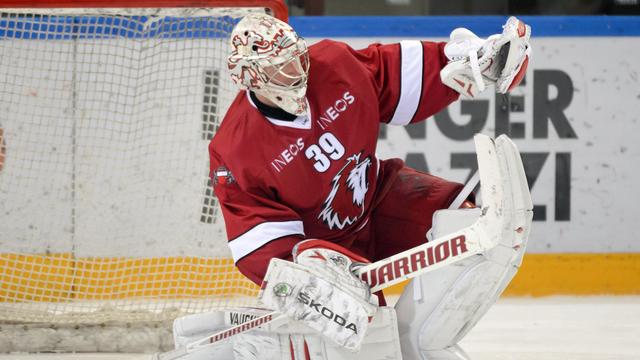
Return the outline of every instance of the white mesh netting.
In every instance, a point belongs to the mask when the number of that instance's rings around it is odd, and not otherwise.
[[[209,183],[207,146],[236,91],[226,73],[227,39],[235,21],[247,11],[264,11],[260,9],[146,9],[0,10],[0,215],[0,321],[4,323],[91,324],[122,322],[168,321],[179,314],[252,303],[257,288],[235,270],[226,247],[222,221]]]

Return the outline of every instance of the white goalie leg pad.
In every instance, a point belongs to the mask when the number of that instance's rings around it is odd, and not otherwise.
[[[284,347],[289,347],[295,351],[290,357],[285,359],[308,360],[386,360],[391,359],[402,360],[402,356],[395,309],[391,307],[380,307],[373,318],[363,340],[359,351],[355,353],[325,339],[310,328],[305,332],[299,328],[299,322],[292,321],[289,326],[281,327],[275,331],[285,336],[291,329],[297,332],[281,339]]]
[[[228,327],[225,321],[225,312],[221,311],[189,315],[176,318],[173,323],[173,333],[175,349],[185,346],[193,341],[199,340],[213,333]],[[223,359],[234,359],[232,343],[228,341],[214,347],[209,347],[200,351],[188,354],[182,358],[185,360],[207,360],[216,358]]]
[[[454,345],[441,350],[432,350],[425,354],[426,359],[433,360],[471,360],[470,356],[458,345]]]
[[[503,212],[506,218],[499,244],[484,253],[414,279],[407,287],[396,305],[403,356],[412,359],[465,359],[469,357],[456,345],[495,302],[516,273],[525,250],[532,218],[532,204],[520,157],[515,145],[505,136],[501,136],[495,142],[496,151],[504,197]],[[480,214],[478,209],[472,210],[441,210],[434,214],[432,237],[439,237],[472,224]],[[483,193],[484,198],[490,197],[491,193]]]
[[[233,336],[227,341],[221,342],[214,346],[204,347],[181,358],[187,360],[231,359],[236,360],[291,360],[289,348],[281,346],[280,334],[272,332],[255,330],[247,333],[238,334]],[[270,310],[253,308],[240,308],[189,315],[177,318],[173,324],[173,332],[175,347],[178,348],[206,337],[221,330],[247,322],[270,312]]]
[[[326,340],[314,330],[308,327],[301,322],[292,320],[271,331],[258,329],[233,336],[230,340],[213,347],[208,347],[182,358],[188,360],[223,359],[232,360],[371,360],[402,359],[395,309],[391,307],[381,307],[372,320],[359,352],[355,353]],[[176,348],[205,337],[216,331],[251,320],[266,313],[270,310],[247,308],[240,308],[232,310],[212,312],[181,317],[174,321],[174,338]]]
[[[281,335],[256,330],[234,336],[231,340],[234,355],[233,360],[288,360],[289,353],[286,348],[282,347]]]
[[[290,338],[293,344],[291,347],[296,352],[288,359],[305,360],[386,360],[390,359],[397,360],[402,360],[402,356],[398,331],[396,314],[394,308],[390,307],[381,307],[377,312],[371,322],[358,352],[353,352],[324,339],[312,331],[302,334],[292,335]],[[277,331],[286,331],[282,328]]]
[[[327,348],[328,359],[361,360],[384,360],[388,359],[403,360],[401,349],[396,312],[393,307],[380,307],[370,324],[360,350],[358,353],[354,354],[336,346],[332,346]],[[405,359],[410,360],[410,358]]]

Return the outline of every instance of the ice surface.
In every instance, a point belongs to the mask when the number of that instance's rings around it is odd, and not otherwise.
[[[565,359],[576,360],[596,360],[640,359],[640,296],[626,296],[622,297],[554,297],[533,299],[521,298],[504,298],[495,305],[460,344],[471,356],[473,360],[495,359],[540,360]]]
[[[633,360],[640,359],[640,296],[603,296],[596,297],[505,298],[499,301],[460,344],[474,360]],[[141,354],[46,354],[36,355],[15,354],[11,355],[0,355],[0,360],[69,359],[104,360],[118,359],[131,360],[149,360],[152,356]]]

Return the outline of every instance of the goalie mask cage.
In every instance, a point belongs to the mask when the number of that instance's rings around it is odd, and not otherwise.
[[[203,1],[59,1],[4,1],[0,10],[0,296],[0,338],[7,324],[48,324],[55,326],[169,321],[178,315],[253,303],[258,288],[236,271],[227,249],[223,221],[211,188],[207,146],[237,91],[226,71],[227,40],[235,23],[248,12],[268,12],[286,21],[288,12],[282,1]],[[0,340],[0,351],[30,349],[3,348]]]

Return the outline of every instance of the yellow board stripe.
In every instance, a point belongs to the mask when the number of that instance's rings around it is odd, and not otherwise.
[[[611,253],[607,254],[526,254],[521,268],[504,295],[517,296],[577,295],[623,295],[640,294],[640,253]]]
[[[237,296],[254,296],[259,289],[236,270],[231,259],[209,259],[193,257],[176,257],[133,259],[117,258],[76,258],[68,254],[31,255],[0,254],[0,302],[54,302],[74,300],[98,300],[155,298],[160,299],[194,298],[220,295]],[[518,273],[505,292],[505,296],[589,295],[601,295],[606,294],[619,295],[640,294],[640,253],[613,253],[609,254],[527,254]],[[404,283],[385,290],[386,294],[399,295],[404,287]]]
[[[27,255],[9,254],[0,254],[0,302],[21,302],[25,301],[42,302],[56,302],[74,300],[142,299],[147,298],[166,299],[194,298],[225,295],[230,296],[254,296],[257,292],[258,288],[235,269],[232,259],[184,257],[146,258],[135,259],[117,258],[75,258],[70,254]]]
[[[579,254],[526,254],[520,269],[510,284],[504,292],[502,296],[532,296],[536,297],[554,295],[635,295],[640,294],[640,253]],[[406,283],[402,283],[385,290],[385,294],[400,295]]]

